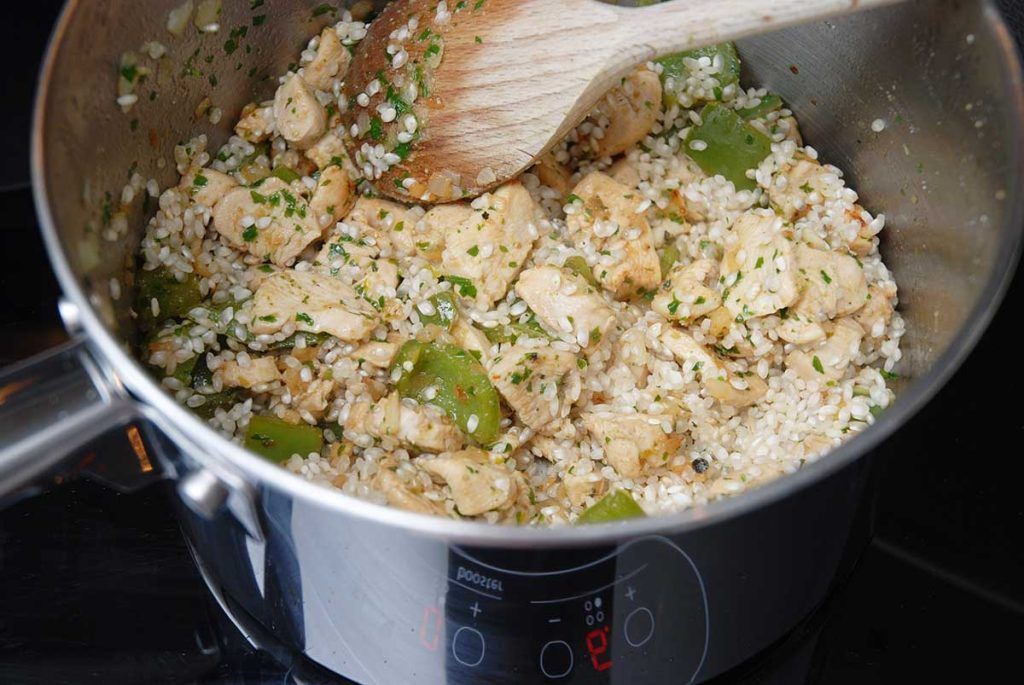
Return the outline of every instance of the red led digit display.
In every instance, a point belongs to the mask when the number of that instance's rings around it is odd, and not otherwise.
[[[442,631],[442,617],[439,607],[429,605],[424,608],[424,612],[419,632],[419,638],[424,647],[431,651],[435,651],[438,647]]]
[[[608,644],[607,634],[609,629],[607,626],[603,628],[597,628],[586,635],[586,644],[594,669],[600,672],[611,668],[612,662],[610,655],[606,655]]]

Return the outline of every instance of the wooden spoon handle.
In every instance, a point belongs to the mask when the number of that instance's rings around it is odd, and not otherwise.
[[[614,7],[614,11],[619,15],[619,34],[625,62],[636,62],[667,54],[774,30],[800,23],[806,23],[860,10],[894,3],[900,0],[673,0],[642,8]]]

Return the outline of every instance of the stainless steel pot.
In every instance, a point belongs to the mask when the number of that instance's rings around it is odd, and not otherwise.
[[[176,480],[183,527],[211,587],[241,623],[335,672],[365,683],[430,682],[692,682],[705,680],[750,657],[784,633],[820,601],[836,575],[863,492],[870,456],[884,453],[884,440],[935,393],[971,349],[996,307],[1016,265],[1021,237],[1024,102],[1018,56],[998,14],[990,2],[921,1],[744,41],[740,46],[749,81],[766,84],[793,105],[808,141],[849,174],[865,205],[888,215],[883,251],[900,284],[900,305],[908,327],[898,400],[873,427],[817,463],[747,494],[671,516],[573,529],[510,528],[432,518],[370,504],[305,482],[222,438],[161,390],[129,352],[133,333],[124,298],[112,297],[109,283],[129,266],[144,224],[140,202],[128,210],[129,235],[113,243],[100,237],[110,216],[108,193],[116,197],[131,170],[172,183],[171,147],[198,129],[219,145],[242,104],[274,91],[266,75],[280,73],[318,26],[332,19],[314,0],[270,3],[226,0],[218,33],[172,38],[165,29],[167,14],[181,0],[72,0],[57,25],[41,75],[33,132],[32,167],[42,233],[65,294],[60,313],[76,341],[0,377],[0,494],[10,495],[60,468],[76,447],[105,431],[128,427],[140,469]],[[155,89],[125,115],[114,105],[118,58],[151,38],[170,48]],[[218,127],[194,112],[207,94],[225,113]],[[888,122],[882,133],[871,130],[875,118]]]

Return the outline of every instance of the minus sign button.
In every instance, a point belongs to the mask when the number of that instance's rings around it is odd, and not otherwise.
[[[561,623],[561,618],[549,618],[547,622],[551,624],[557,623]]]

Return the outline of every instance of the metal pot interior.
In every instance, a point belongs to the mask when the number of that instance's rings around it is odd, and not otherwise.
[[[739,42],[747,84],[762,84],[781,94],[798,116],[804,136],[826,160],[844,169],[866,208],[887,215],[882,250],[900,285],[900,307],[907,324],[899,403],[917,406],[977,337],[1014,268],[1020,235],[1021,82],[1012,42],[990,3],[920,0],[814,25],[794,28]],[[335,15],[318,12],[316,0],[264,4],[253,9],[250,0],[224,0],[219,33],[188,31],[177,39],[166,30],[168,14],[181,0],[71,2],[56,32],[38,103],[33,164],[43,223],[56,268],[70,299],[91,305],[84,324],[93,337],[130,347],[135,333],[128,310],[130,293],[112,299],[109,281],[130,273],[146,216],[140,198],[121,207],[120,192],[133,170],[164,185],[175,182],[173,146],[197,133],[206,133],[214,150],[230,135],[232,123],[245,103],[272,95],[277,79],[315,32]],[[119,58],[148,40],[158,40],[169,49],[158,72],[141,87],[139,102],[126,114],[115,103]],[[217,126],[196,111],[207,96],[224,114]],[[111,242],[103,236],[123,215],[128,233]],[[141,382],[131,388],[145,398],[161,391],[154,383]],[[364,12],[375,3],[347,3]],[[878,118],[886,124],[879,133],[870,126]]]

